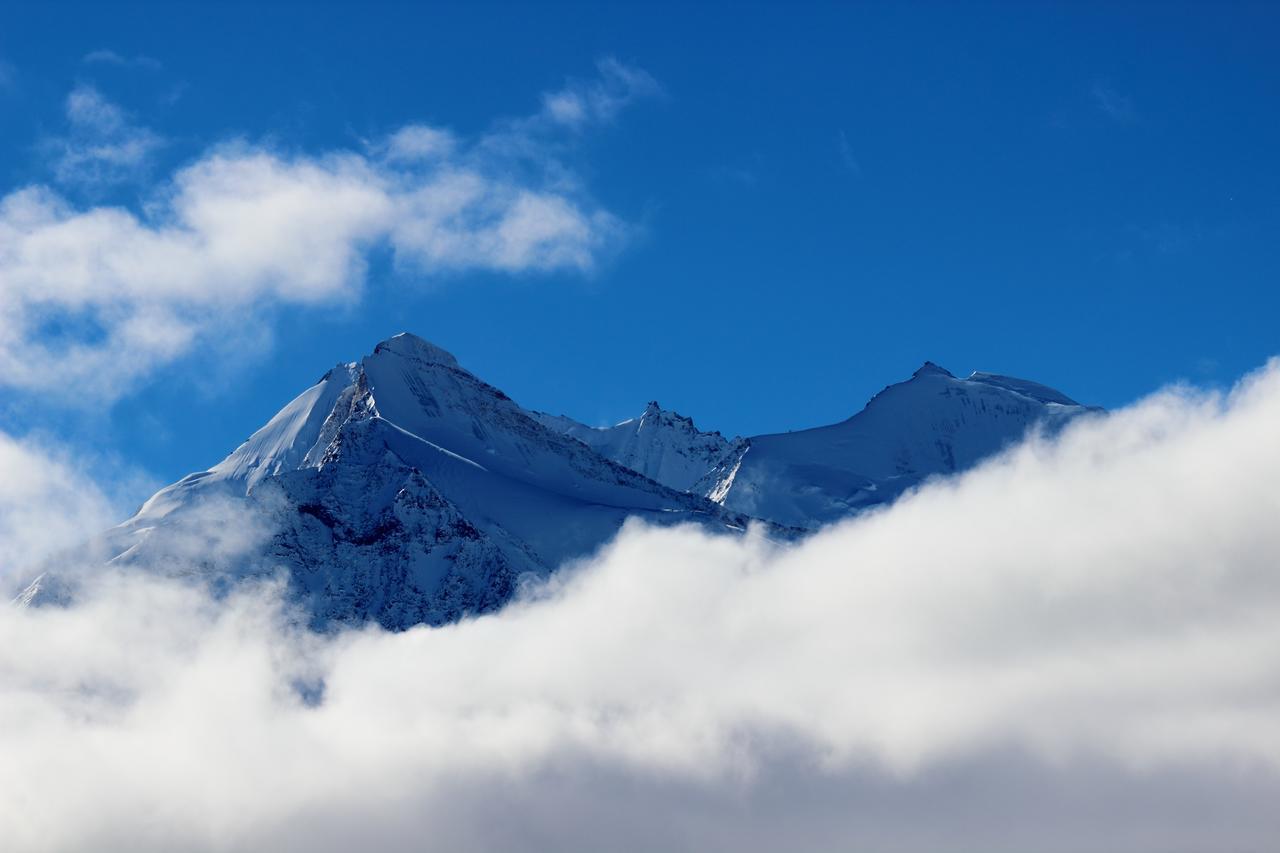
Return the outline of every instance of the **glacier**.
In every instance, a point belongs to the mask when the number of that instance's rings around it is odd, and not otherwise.
[[[1035,429],[1053,430],[1093,409],[1035,382],[986,373],[959,378],[928,362],[905,381],[881,390],[860,412],[837,424],[779,434],[727,438],[653,402],[637,417],[609,427],[589,427],[569,417],[528,410],[462,367],[451,353],[406,332],[379,343],[370,355],[327,371],[221,462],[158,491],[131,519],[50,564],[17,598],[24,606],[66,600],[74,594],[74,582],[58,564],[84,563],[166,573],[198,574],[217,586],[280,573],[315,627],[373,621],[391,629],[448,622],[501,608],[527,577],[542,577],[604,545],[630,517],[656,524],[691,523],[732,536],[757,523],[768,535],[784,541],[890,500],[931,477],[962,471]]]

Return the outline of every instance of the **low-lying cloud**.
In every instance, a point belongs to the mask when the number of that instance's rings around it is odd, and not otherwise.
[[[1056,438],[1034,438],[967,475],[931,484],[890,507],[828,529],[797,545],[630,525],[605,551],[534,587],[503,612],[447,627],[391,634],[373,628],[320,636],[299,628],[270,580],[215,601],[197,587],[104,573],[81,604],[0,614],[0,822],[11,850],[349,850],[850,849],[999,851],[1268,849],[1280,832],[1280,607],[1280,363],[1273,363],[1226,396],[1175,388],[1113,415],[1083,419]]]
[[[424,277],[477,270],[513,273],[564,271],[587,273],[620,244],[628,230],[618,217],[594,202],[575,173],[561,162],[558,133],[608,121],[629,101],[655,91],[648,74],[606,61],[598,83],[571,82],[564,90],[543,96],[547,106],[528,118],[500,122],[489,132],[465,138],[445,128],[411,124],[358,149],[299,154],[245,141],[213,147],[149,191],[138,208],[108,205],[83,206],[45,184],[19,188],[0,198],[0,381],[21,388],[76,387],[78,399],[94,402],[123,395],[135,380],[205,344],[257,334],[271,307],[342,303],[358,299],[372,250],[389,248],[403,270]],[[132,123],[126,113],[91,87],[81,86],[67,100],[70,136],[56,142],[55,170],[64,181],[111,178],[141,168],[159,144],[159,136]]]
[[[52,557],[59,551],[112,523],[116,504],[89,479],[75,457],[62,449],[32,438],[17,438],[0,431],[0,585],[11,582],[17,573]]]

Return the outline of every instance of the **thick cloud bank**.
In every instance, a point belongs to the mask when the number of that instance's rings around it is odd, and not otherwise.
[[[966,476],[928,486],[892,507],[827,530],[796,546],[633,525],[599,556],[567,570],[501,613],[449,627],[390,634],[372,629],[322,637],[294,628],[270,583],[216,603],[194,588],[104,575],[91,598],[71,609],[5,610],[0,622],[0,816],[7,850],[659,850],[1264,850],[1280,831],[1280,441],[1280,364],[1273,363],[1226,396],[1171,390],[1114,415],[1084,420],[1055,440],[1033,440]]]

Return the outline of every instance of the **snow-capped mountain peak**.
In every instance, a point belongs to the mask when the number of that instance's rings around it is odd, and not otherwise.
[[[928,477],[964,469],[1040,424],[1052,428],[1087,410],[1053,388],[987,372],[961,379],[928,361],[907,380],[883,389],[859,413],[835,425],[732,440],[652,401],[638,416],[606,428],[589,427],[571,418],[530,411],[462,367],[449,352],[415,335],[401,334],[380,343],[360,361],[338,365],[293,399],[221,462],[158,491],[133,518],[90,543],[89,553],[115,565],[164,572],[183,565],[222,580],[285,571],[292,591],[319,622],[376,620],[389,627],[447,621],[500,606],[511,596],[521,573],[544,574],[610,540],[627,518],[637,516],[657,524],[688,522],[721,531],[739,531],[756,517],[778,536],[792,536],[890,499]],[[71,586],[54,572],[42,576],[20,599],[32,605],[70,595]]]
[[[926,360],[922,366],[913,373],[913,378],[918,378],[925,375],[939,375],[954,378],[954,376],[947,370],[934,362]]]
[[[458,361],[451,353],[428,341],[409,332],[402,332],[374,346],[373,356],[376,356],[384,352],[392,353],[424,363],[436,363],[455,368],[459,367]]]
[[[650,401],[641,415],[623,421],[611,427],[590,427],[567,417],[533,413],[543,424],[580,441],[602,455],[663,484],[682,491],[708,496],[719,477],[715,476],[740,455],[740,439],[727,440],[719,431],[705,432],[698,429],[691,418],[663,408],[655,401]]]
[[[116,565],[170,571],[174,555],[199,552],[199,564],[210,576],[235,578],[286,569],[292,589],[320,622],[375,619],[390,627],[445,621],[500,606],[512,593],[518,574],[544,574],[608,541],[628,517],[640,515],[655,523],[695,522],[717,530],[740,530],[747,521],[702,496],[667,486],[600,454],[578,440],[546,426],[502,392],[463,369],[450,353],[416,336],[405,334],[384,341],[360,361],[337,366],[291,401],[221,462],[159,491],[132,518],[94,542],[94,551]],[[47,598],[59,579],[46,577],[32,586],[24,600]]]
[[[1055,390],[1034,382],[980,372],[961,380],[933,362],[927,362],[906,381],[889,386],[874,396],[862,411],[835,425],[753,437],[723,501],[726,508],[787,524],[813,528],[891,499],[930,477],[964,470],[1021,438],[1032,428],[1057,429],[1068,420],[1090,410]]]
[[[1012,391],[1040,402],[1068,406],[1081,406],[1077,402],[1061,392],[1047,386],[1027,380],[990,373],[980,372],[973,372],[967,379],[971,382],[979,382]]]
[[[1089,410],[1055,389],[1034,382],[990,373],[975,373],[963,380],[933,361],[926,361],[908,380],[886,387],[849,419],[829,426],[731,440],[697,430],[692,421],[651,402],[642,415],[607,428],[591,428],[565,417],[537,415],[544,423],[580,440],[606,456],[676,488],[693,491],[740,513],[809,529],[890,500],[928,477],[963,470],[1040,426],[1052,429]]]

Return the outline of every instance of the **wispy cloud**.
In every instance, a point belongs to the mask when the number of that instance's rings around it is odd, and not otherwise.
[[[150,71],[159,71],[162,67],[162,63],[157,59],[143,55],[138,55],[127,57],[115,51],[108,49],[97,49],[86,54],[81,60],[87,64],[100,64],[138,68]]]
[[[443,128],[412,124],[357,150],[295,154],[248,142],[213,148],[154,188],[140,210],[109,206],[79,207],[47,186],[26,187],[0,199],[0,383],[26,388],[63,388],[82,398],[110,399],[124,392],[131,382],[214,337],[221,338],[270,314],[271,306],[331,303],[357,299],[369,249],[387,245],[402,265],[430,275],[481,269],[505,272],[590,271],[621,242],[628,230],[616,216],[593,202],[575,173],[559,159],[551,130],[562,125],[542,118],[501,122],[489,133],[464,139]],[[159,141],[91,87],[79,87],[67,101],[72,133],[58,148],[57,172],[64,181],[100,178],[137,166]],[[586,96],[597,120],[635,94],[617,94],[618,81],[647,80],[645,73],[606,61],[599,90],[616,94]],[[595,93],[594,85],[581,83],[576,89]]]
[[[736,185],[740,187],[754,187],[760,183],[765,169],[764,157],[757,151],[745,156],[709,167],[706,171],[706,177],[717,184]]]
[[[1131,99],[1116,90],[1102,81],[1096,81],[1091,90],[1091,94],[1098,109],[1109,118],[1118,123],[1132,123],[1137,116]]]
[[[1206,849],[1269,850],[1280,792],[1280,593],[1279,554],[1280,363],[1272,364],[1224,396],[1174,388],[1114,414],[1081,420],[1056,438],[1037,437],[962,477],[932,483],[892,506],[823,531],[798,545],[633,525],[600,554],[559,574],[501,612],[447,627],[392,634],[372,628],[318,636],[299,628],[271,580],[216,599],[197,587],[95,571],[81,600],[70,608],[0,609],[0,816],[7,850],[422,849],[424,838],[444,850],[975,850],[1026,853],[1087,849],[1142,853]],[[234,534],[174,555],[175,570],[242,541]]]
[[[838,133],[837,140],[837,149],[843,168],[857,179],[862,177],[862,168],[855,154],[845,131],[841,129]]]
[[[628,104],[639,98],[656,96],[661,93],[661,88],[651,75],[641,69],[625,65],[613,58],[605,58],[598,63],[598,76],[590,80],[572,79],[561,89],[543,94],[542,117],[552,122],[576,129],[592,124],[609,122]]]
[[[127,128],[127,124],[124,112],[120,107],[109,101],[97,90],[91,86],[81,85],[74,89],[68,96],[65,109],[66,115],[73,126],[103,135],[109,135],[121,132]]]
[[[58,183],[100,186],[143,177],[151,156],[164,144],[164,140],[150,129],[135,124],[124,110],[92,86],[81,84],[71,91],[65,103],[68,131],[66,135],[45,140],[42,146],[53,155],[53,170]]]
[[[373,146],[384,154],[389,162],[414,162],[435,161],[452,156],[457,152],[459,141],[453,133],[447,129],[421,125],[407,125],[390,135],[378,145]]]
[[[708,169],[706,174],[714,182],[724,184],[733,184],[745,187],[754,187],[759,181],[759,175],[758,170],[749,165],[737,164],[719,164]]]

